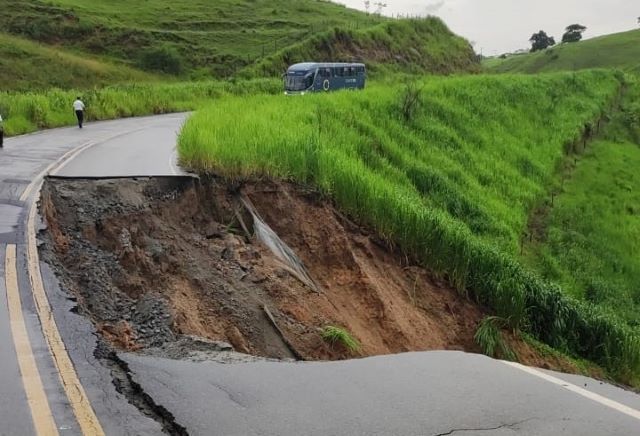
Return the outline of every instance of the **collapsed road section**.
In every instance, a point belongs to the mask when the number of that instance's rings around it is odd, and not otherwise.
[[[47,178],[42,191],[41,210],[48,227],[41,253],[58,274],[64,287],[77,301],[77,313],[90,318],[100,335],[116,350],[143,352],[171,358],[205,359],[232,350],[249,355],[283,359],[325,360],[417,350],[446,349],[477,351],[472,338],[483,311],[419,267],[406,264],[400,255],[389,250],[383,242],[339,213],[316,192],[289,184],[269,182],[234,184],[215,179],[175,177],[94,180]],[[298,261],[302,270],[254,236],[256,214]],[[323,338],[322,331],[328,326],[341,326],[361,344],[357,351]]]

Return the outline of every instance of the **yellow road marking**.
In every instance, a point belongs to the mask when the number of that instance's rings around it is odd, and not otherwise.
[[[38,436],[50,435],[54,436],[59,434],[52,415],[31,347],[23,315],[18,286],[16,259],[16,245],[10,243],[6,246],[5,267],[5,277],[9,317],[14,344],[23,385],[28,402],[34,426]]]
[[[90,141],[68,151],[62,156],[39,173],[27,187],[20,197],[20,201],[25,202],[35,190],[37,196],[29,206],[29,213],[27,225],[27,248],[28,272],[36,307],[44,336],[57,369],[60,380],[83,434],[90,436],[104,436],[104,431],[90,403],[69,356],[54,319],[44,287],[40,270],[35,228],[36,203],[44,177],[49,172],[63,168],[68,162],[85,150],[97,144]],[[40,380],[25,329],[25,333],[20,346],[27,345],[35,370],[35,376]],[[105,142],[143,129],[139,128],[128,132],[114,135],[101,142]],[[17,277],[15,262],[15,244],[13,250],[13,276]],[[41,400],[45,403],[49,415],[53,421],[45,395]],[[58,434],[54,424],[54,433],[38,433],[38,435]],[[19,315],[23,320],[21,307],[18,307]],[[18,349],[18,343],[14,334],[14,341]],[[23,372],[23,383],[26,383]],[[10,276],[6,273],[7,281]]]
[[[36,199],[30,207],[27,225],[27,249],[28,271],[36,307],[41,323],[43,333],[48,344],[62,384],[83,434],[93,436],[103,436],[104,432],[79,379],[59,332],[43,285],[36,242],[35,221],[36,209]]]
[[[64,164],[83,151],[88,148],[94,145],[94,142],[88,142],[66,152],[63,156],[52,163],[48,166],[35,177],[33,181],[29,184],[25,190],[19,198],[20,201],[23,202],[27,200],[31,194],[35,186],[37,186],[42,178],[53,169],[57,167],[64,166]]]

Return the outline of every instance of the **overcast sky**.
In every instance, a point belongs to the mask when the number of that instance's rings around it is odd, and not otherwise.
[[[380,0],[388,6],[384,10],[384,14],[436,15],[444,19],[451,29],[474,43],[477,52],[483,51],[486,56],[529,47],[528,39],[535,32],[543,30],[560,40],[565,27],[570,24],[577,23],[587,26],[585,38],[637,28],[637,20],[640,15],[640,0],[539,0],[535,1],[509,0]],[[364,0],[335,0],[348,6],[364,10]],[[372,5],[379,0],[372,0],[371,9],[376,7]]]

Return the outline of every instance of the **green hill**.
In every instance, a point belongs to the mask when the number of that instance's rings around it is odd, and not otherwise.
[[[452,34],[440,20],[433,18],[421,20],[395,20],[365,13],[325,0],[150,0],[136,2],[117,0],[101,2],[89,0],[22,0],[18,2],[0,0],[0,28],[11,34],[79,54],[86,53],[93,58],[105,59],[107,63],[116,62],[147,71],[192,79],[228,77],[242,70],[244,74],[279,75],[288,63],[310,60],[366,60],[379,70],[388,65],[388,70],[418,73],[442,73],[479,70],[474,53],[466,40]],[[17,65],[7,77],[18,76],[21,66]],[[83,87],[84,81],[69,82]]]
[[[339,27],[343,29],[356,29],[369,27],[384,22],[384,18],[366,14],[328,1],[308,0],[152,0],[139,1],[119,0],[102,1],[86,0],[24,0],[18,1],[0,0],[0,28],[7,32],[42,42],[139,64],[150,69],[168,67],[173,71],[174,57],[178,59],[179,70],[184,74],[199,76],[209,75],[222,76],[228,75],[247,65],[284,47],[301,41],[316,33]],[[148,62],[147,58],[155,55],[159,62]]]
[[[628,382],[640,374],[640,339],[636,315],[629,318],[603,299],[591,298],[561,287],[549,274],[544,278],[522,257],[531,213],[548,196],[557,176],[557,169],[583,135],[585,125],[594,123],[613,108],[623,81],[620,74],[598,70],[574,74],[478,76],[424,79],[413,85],[373,85],[363,92],[310,95],[296,100],[282,96],[259,96],[226,99],[193,115],[180,134],[179,149],[182,161],[196,170],[242,180],[253,176],[291,179],[314,185],[334,199],[337,205],[354,219],[375,229],[378,234],[494,311],[504,325],[515,331],[520,329],[565,352],[593,360]],[[628,293],[624,303],[635,305],[628,312],[638,314],[640,297],[636,291]],[[633,191],[636,181],[630,181],[625,185]],[[638,264],[632,253],[627,253],[630,262]]]
[[[513,55],[505,59],[493,58],[485,61],[485,66],[490,72],[507,73],[531,73],[598,68],[616,68],[631,72],[640,73],[640,30],[631,31],[594,38],[575,43],[563,44],[541,52],[517,55]]]
[[[479,71],[480,67],[475,54],[468,41],[453,34],[440,19],[433,17],[422,19],[400,20],[386,22],[361,30],[346,30],[337,28],[313,36],[301,42],[285,48],[244,71],[256,75],[276,75],[285,70],[288,65],[306,60],[322,61],[361,61],[366,63],[371,71],[423,73],[427,72],[444,74],[456,72],[472,72]]]
[[[126,65],[75,54],[2,33],[0,33],[0,75],[3,79],[0,83],[0,91],[12,91],[41,89],[50,87],[67,88],[85,88],[123,82],[155,81],[160,79],[159,76],[137,70]]]

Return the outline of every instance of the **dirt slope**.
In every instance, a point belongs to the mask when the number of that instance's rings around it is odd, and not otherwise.
[[[42,193],[41,211],[48,225],[41,256],[56,269],[65,287],[78,302],[77,312],[90,317],[105,340],[118,349],[151,352],[174,358],[193,358],[198,353],[232,349],[257,356],[278,358],[335,359],[354,357],[347,349],[323,342],[319,330],[328,325],[343,326],[363,344],[359,356],[433,349],[452,349],[478,352],[472,337],[483,314],[482,309],[419,267],[411,265],[366,230],[352,223],[315,192],[291,184],[264,182],[233,186],[221,181],[184,178],[145,178],[113,180],[47,180]],[[239,194],[248,197],[267,224],[297,253],[317,287],[316,291],[299,279],[282,261],[253,237],[252,216],[240,205]],[[556,361],[548,365],[520,341],[514,344],[526,360],[552,367],[564,366]],[[273,319],[266,316],[265,306]]]

